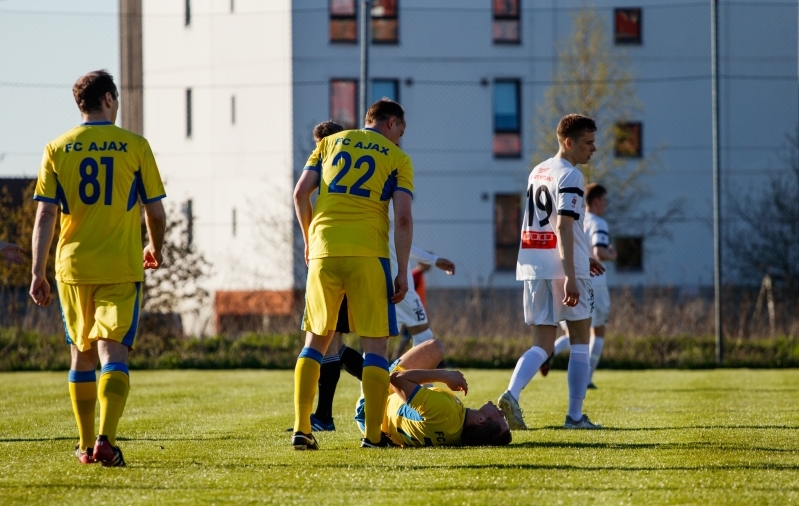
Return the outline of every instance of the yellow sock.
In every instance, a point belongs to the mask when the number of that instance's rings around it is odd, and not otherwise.
[[[97,392],[96,373],[94,370],[90,371],[78,371],[70,370],[69,375],[69,389],[72,405],[78,428],[80,441],[79,446],[81,451],[85,451],[90,446],[94,446],[95,432],[95,411],[97,399]]]
[[[362,375],[362,385],[364,400],[365,430],[365,437],[373,443],[377,443],[381,440],[382,426],[388,394],[389,379],[388,364],[387,359],[375,354],[367,354],[364,360],[364,365]]]
[[[113,362],[105,365],[102,369],[98,387],[98,396],[100,403],[100,428],[99,435],[107,436],[109,442],[112,446],[116,446],[117,427],[124,410],[129,390],[129,378],[127,365],[119,362]]]
[[[312,412],[314,398],[316,394],[317,386],[320,375],[321,364],[323,357],[322,353],[306,346],[299,355],[297,363],[295,367],[295,390],[294,394],[295,416],[294,431],[309,434],[312,432],[310,421],[310,416]]]

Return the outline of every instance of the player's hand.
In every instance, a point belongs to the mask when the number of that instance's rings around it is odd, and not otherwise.
[[[440,269],[445,271],[449,275],[454,275],[455,271],[455,264],[451,261],[445,258],[440,257],[435,261],[435,266]]]
[[[156,250],[154,246],[149,244],[144,248],[143,255],[143,263],[144,269],[157,269],[161,266],[163,261],[161,252]]]
[[[5,261],[7,267],[9,267],[13,264],[18,265],[24,263],[24,257],[21,255],[26,252],[19,246],[15,244],[7,243],[0,250],[2,252],[2,256]]]
[[[403,300],[408,291],[407,272],[401,273],[395,278],[394,285],[394,294],[391,298],[391,303],[397,304]]]
[[[307,267],[309,263],[309,247],[307,243],[305,243],[304,248],[304,258],[306,266]]]
[[[35,275],[33,277],[29,294],[37,305],[44,307],[48,306],[52,300],[49,283],[46,278],[47,277]]]
[[[567,277],[564,283],[564,288],[565,296],[562,302],[565,305],[569,307],[574,307],[578,304],[580,295],[577,286],[576,281],[572,278]]]
[[[447,371],[447,375],[444,382],[450,390],[455,391],[463,391],[465,396],[468,392],[468,385],[465,378],[461,372],[452,370],[454,371]]]
[[[590,274],[592,277],[602,275],[606,270],[605,268],[599,261],[592,257],[589,257],[589,262]]]

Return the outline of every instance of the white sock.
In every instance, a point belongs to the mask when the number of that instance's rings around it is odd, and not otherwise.
[[[516,365],[510,381],[508,389],[517,401],[523,388],[527,386],[548,356],[545,350],[539,347],[535,346],[527,351],[521,356]]]
[[[604,340],[603,336],[595,336],[592,340],[591,344],[590,353],[590,360],[591,374],[588,382],[592,381],[593,374],[596,369],[600,359],[604,344]]]
[[[568,415],[574,420],[579,420],[582,416],[582,409],[590,374],[589,345],[573,345],[571,348],[567,374],[569,394],[569,398]]]
[[[560,337],[555,341],[554,348],[554,355],[557,355],[570,349],[570,344],[569,335],[567,334]]]
[[[434,335],[431,329],[428,329],[412,336],[413,346],[416,346],[434,338]]]

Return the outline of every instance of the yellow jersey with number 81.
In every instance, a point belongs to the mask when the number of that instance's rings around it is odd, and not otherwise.
[[[149,203],[165,198],[165,190],[151,148],[145,138],[106,122],[83,123],[46,145],[33,200],[58,204],[61,210],[61,228],[56,255],[56,280],[72,284],[108,284],[144,281],[139,201]]]
[[[306,164],[305,170],[313,170],[320,174],[319,192],[309,230],[309,259],[342,256],[374,257],[389,258],[388,232],[389,228],[388,205],[393,193],[400,190],[413,196],[413,169],[410,157],[397,146],[377,131],[368,129],[348,130],[326,137],[320,141]]]

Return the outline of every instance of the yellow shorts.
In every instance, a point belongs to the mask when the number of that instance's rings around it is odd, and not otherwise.
[[[346,293],[349,312],[350,330],[360,336],[377,338],[398,335],[395,306],[389,299],[393,294],[393,282],[388,259],[372,257],[324,257],[310,260],[306,289],[306,303],[302,329],[318,335],[325,335],[336,328],[339,309],[342,299]]]
[[[141,282],[132,282],[116,284],[70,284],[58,282],[57,286],[61,307],[67,343],[75,346],[82,352],[91,349],[93,342],[100,338],[116,341],[132,348],[138,327],[141,298]]]

